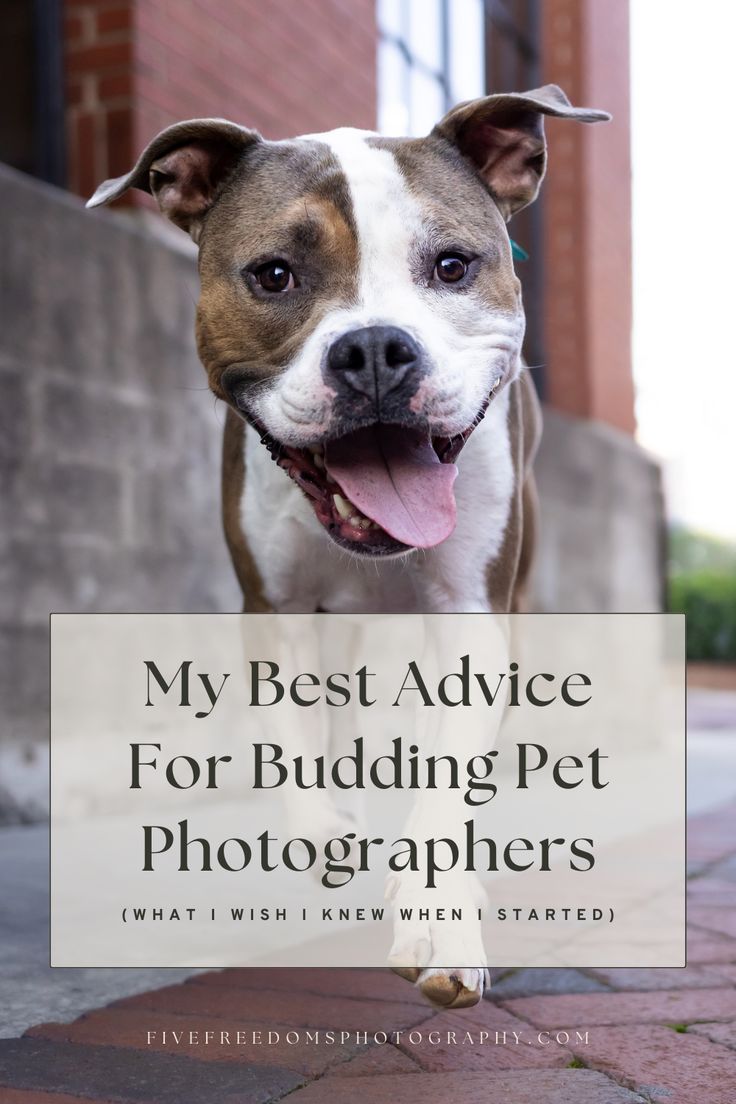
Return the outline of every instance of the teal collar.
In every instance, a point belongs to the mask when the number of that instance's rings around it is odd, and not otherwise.
[[[513,259],[520,261],[529,261],[529,255],[517,242],[510,238],[510,241]]]

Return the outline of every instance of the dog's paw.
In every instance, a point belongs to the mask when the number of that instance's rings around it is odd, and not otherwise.
[[[395,903],[394,940],[388,961],[393,971],[418,987],[432,1004],[443,1009],[459,1009],[477,1004],[490,984],[490,977],[476,908],[483,891],[473,878],[464,878],[454,886],[453,900],[462,913],[462,920],[433,919],[431,906],[427,911],[427,893],[403,878],[389,880],[387,895]],[[473,962],[474,966],[450,967],[445,964],[452,961]]]
[[[446,1009],[457,1009],[470,1007],[478,1003],[482,998],[485,990],[490,987],[490,974],[486,968],[464,968],[455,970],[443,968],[430,968],[421,972],[416,982],[417,986],[426,998],[435,1006]]]
[[[415,985],[432,1005],[444,1009],[459,1009],[473,1006],[481,1000],[485,991],[490,988],[490,972],[486,967],[460,968],[436,967],[430,966],[425,968],[400,965],[392,965],[393,972]]]

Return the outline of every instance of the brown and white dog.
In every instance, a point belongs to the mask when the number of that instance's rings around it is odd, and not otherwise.
[[[606,112],[572,107],[560,88],[550,85],[529,92],[489,96],[457,106],[424,139],[390,138],[349,128],[274,142],[229,121],[202,118],[173,125],[154,138],[129,174],[101,185],[87,206],[109,203],[133,186],[153,193],[163,213],[198,243],[201,292],[197,315],[197,346],[213,392],[228,404],[224,446],[223,497],[225,532],[248,611],[413,612],[507,611],[518,607],[531,558],[534,495],[530,467],[538,436],[537,402],[521,361],[524,315],[506,222],[536,197],[545,169],[544,114],[588,123],[608,119]],[[469,1003],[481,994],[485,972],[464,970],[459,992],[450,971],[440,971],[428,994],[446,1004]]]

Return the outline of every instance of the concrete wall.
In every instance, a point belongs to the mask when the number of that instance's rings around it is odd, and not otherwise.
[[[49,611],[238,610],[238,590],[221,535],[219,504],[219,463],[221,411],[217,412],[193,347],[192,332],[197,279],[193,260],[120,216],[85,212],[80,202],[0,166],[2,328],[0,332],[0,674],[0,796],[12,788],[29,808],[40,800],[38,758],[32,749],[46,738]]]
[[[534,568],[532,609],[547,611],[647,612],[662,609],[664,569],[664,506],[659,468],[627,434],[597,422],[585,421],[546,409],[544,416],[544,430],[535,468],[540,501],[540,547]]]
[[[0,817],[40,811],[44,796],[48,658],[47,634],[49,611],[117,611],[238,610],[239,594],[221,535],[219,508],[220,419],[192,345],[197,271],[181,234],[181,249],[124,215],[85,212],[79,201],[0,167],[3,326],[0,332],[0,660]],[[604,427],[549,413],[538,468],[542,502],[542,543],[536,579],[535,609],[657,609],[660,583],[659,540],[661,517],[658,472],[628,437]]]

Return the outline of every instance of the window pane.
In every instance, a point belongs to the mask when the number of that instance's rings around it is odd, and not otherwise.
[[[390,135],[406,135],[409,129],[409,107],[406,94],[406,62],[397,47],[389,42],[383,41],[379,43],[378,60],[378,124],[380,132]]]
[[[451,101],[456,102],[474,98],[485,94],[485,76],[484,9],[483,0],[451,0],[449,7],[449,78],[451,93]]]
[[[434,72],[441,72],[443,61],[443,50],[442,46],[443,34],[441,6],[440,0],[409,0],[409,29],[408,46],[413,56],[419,59]]]
[[[383,33],[398,37],[402,37],[405,31],[405,7],[408,0],[378,0],[377,7],[377,19],[379,28]]]
[[[411,73],[411,98],[410,135],[419,136],[428,133],[444,113],[444,95],[442,87],[438,80],[429,77],[415,67]]]

